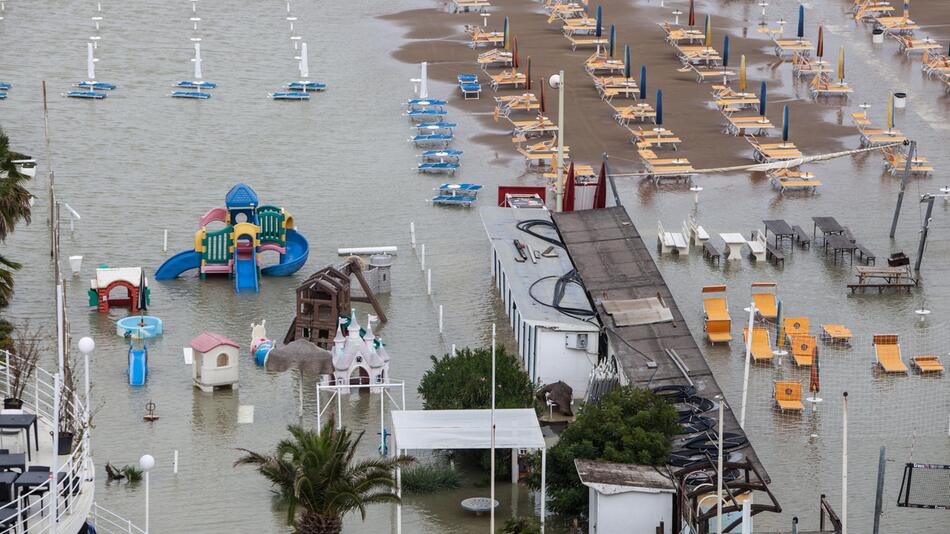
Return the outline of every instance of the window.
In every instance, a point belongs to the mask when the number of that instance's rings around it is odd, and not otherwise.
[[[219,353],[216,359],[216,363],[217,367],[227,367],[229,363],[229,357],[227,353]]]

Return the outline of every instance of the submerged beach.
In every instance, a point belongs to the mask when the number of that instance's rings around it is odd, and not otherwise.
[[[97,409],[92,447],[98,463],[130,464],[147,451],[158,461],[151,483],[151,526],[158,532],[278,531],[286,513],[274,507],[267,485],[248,469],[233,469],[238,447],[264,451],[297,419],[297,373],[267,374],[246,356],[251,324],[266,318],[269,336],[281,340],[294,314],[294,288],[319,267],[340,261],[338,247],[396,245],[392,294],[380,298],[390,321],[377,331],[392,355],[391,376],[406,382],[407,406],[420,408],[416,387],[433,354],[487,343],[494,322],[504,343],[513,344],[507,318],[491,283],[489,247],[477,209],[455,210],[426,204],[441,180],[416,173],[417,154],[405,141],[411,130],[402,114],[421,62],[428,61],[431,97],[447,99],[464,165],[455,179],[486,186],[477,206],[491,206],[497,185],[546,185],[514,149],[508,124],[492,121],[493,93],[486,85],[479,101],[461,101],[456,88],[457,74],[479,71],[463,25],[484,22],[477,13],[455,13],[434,0],[399,0],[382,5],[361,0],[337,8],[294,2],[297,30],[309,42],[311,72],[331,87],[305,103],[270,102],[265,96],[296,72],[282,4],[201,5],[205,77],[220,84],[212,100],[186,103],[166,98],[170,85],[190,72],[189,5],[106,3],[97,70],[120,88],[104,102],[74,102],[58,96],[80,76],[91,4],[8,6],[0,35],[5,54],[0,79],[16,80],[16,92],[0,105],[0,124],[18,147],[41,161],[31,189],[37,197],[33,224],[16,230],[7,247],[26,267],[17,274],[16,296],[5,316],[53,325],[45,212],[45,164],[40,80],[49,86],[51,146],[59,198],[81,214],[73,232],[63,228],[62,255],[84,255],[83,271],[67,281],[72,336],[94,336],[92,405]],[[700,175],[698,202],[686,184],[661,184],[628,175],[642,169],[628,132],[616,124],[583,68],[591,50],[573,52],[537,2],[495,0],[487,26],[497,31],[507,15],[522,58],[530,56],[536,84],[563,68],[566,80],[566,141],[575,162],[598,167],[605,152],[623,204],[642,235],[654,236],[658,220],[675,229],[691,214],[711,233],[757,231],[765,219],[787,219],[811,232],[813,216],[835,216],[883,261],[893,251],[915,256],[921,222],[917,195],[937,192],[950,159],[942,150],[950,115],[943,87],[921,73],[918,59],[900,55],[894,43],[872,44],[869,26],[853,22],[844,0],[807,5],[807,35],[813,39],[822,24],[830,59],[845,45],[852,94],[847,101],[815,101],[757,31],[762,15],[756,4],[700,2],[696,11],[711,15],[716,47],[729,32],[733,65],[745,54],[751,88],[767,81],[771,121],[779,124],[782,106],[789,105],[791,138],[807,156],[857,148],[859,137],[849,118],[865,101],[874,123],[884,123],[888,93],[907,92],[907,105],[894,119],[938,171],[931,177],[910,179],[896,239],[887,238],[900,179],[886,173],[877,152],[810,164],[823,185],[816,195],[781,195],[761,171]],[[742,318],[752,282],[775,281],[789,313],[846,325],[856,334],[852,349],[824,353],[823,406],[798,422],[773,415],[771,394],[777,367],[751,369],[747,431],[784,512],[756,516],[756,530],[789,529],[793,515],[808,529],[817,528],[818,495],[841,502],[840,393],[851,391],[850,525],[857,531],[870,530],[878,449],[887,446],[886,503],[894,503],[904,462],[944,463],[949,451],[946,422],[950,399],[942,380],[872,374],[871,335],[901,333],[908,354],[950,349],[948,203],[937,198],[918,287],[908,294],[850,295],[851,266],[836,265],[816,247],[789,253],[782,269],[765,262],[706,262],[700,254],[654,257],[731,406],[740,404],[743,371]],[[128,344],[113,327],[123,310],[101,315],[85,306],[94,266],[142,266],[151,274],[169,255],[191,247],[198,217],[223,202],[226,191],[238,181],[252,185],[264,202],[286,207],[310,241],[310,260],[294,277],[264,279],[260,295],[237,294],[225,279],[153,281],[150,313],[166,320],[166,334],[151,343],[149,383],[130,389],[124,369]],[[650,92],[663,89],[666,126],[682,138],[681,152],[697,169],[752,164],[748,142],[724,133],[721,115],[710,102],[710,85],[683,73],[658,24],[687,2],[603,2],[605,22],[616,25],[618,43],[631,46],[632,64],[647,66]],[[204,330],[220,332],[241,344],[241,389],[208,396],[194,389],[181,349]],[[403,518],[405,532],[484,532],[488,521],[459,509],[461,499],[488,493],[471,483],[456,491],[406,497]],[[728,285],[736,340],[729,346],[704,344],[701,285]],[[364,432],[362,452],[375,454],[379,424],[377,398],[353,394],[344,406],[344,422]],[[888,506],[882,520],[883,531],[943,532],[935,512]],[[143,494],[98,479],[97,501],[136,520],[142,514]],[[945,49],[950,6],[935,0],[914,0],[914,17]],[[345,532],[395,531],[393,507],[377,506],[345,523]],[[499,485],[500,518],[539,508],[528,489]],[[408,234],[413,222],[433,278],[431,296]],[[304,377],[304,422],[316,424],[314,380]],[[767,21],[796,19],[798,2],[769,5]],[[556,121],[557,91],[546,87],[547,115]],[[238,424],[238,407],[254,405],[253,423]],[[148,401],[155,402],[158,422],[141,421]],[[180,453],[180,473],[170,471],[174,450]],[[438,305],[444,308],[444,332],[438,328]],[[169,230],[168,251],[162,251],[163,230]],[[567,532],[556,520],[547,531]],[[932,311],[923,322],[914,310]]]

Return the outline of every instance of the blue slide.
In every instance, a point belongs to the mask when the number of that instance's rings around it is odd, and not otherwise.
[[[140,349],[130,348],[129,353],[129,365],[128,370],[129,380],[129,384],[133,386],[140,386],[144,385],[147,377],[147,348]]]
[[[268,276],[288,276],[294,273],[304,266],[308,258],[309,252],[309,244],[306,238],[295,230],[291,229],[286,231],[285,243],[286,253],[281,256],[279,264],[264,267],[261,271],[262,274]]]
[[[169,258],[159,267],[154,276],[156,280],[166,280],[175,278],[187,270],[200,268],[201,263],[201,254],[193,250],[189,250],[178,253]]]
[[[247,257],[241,257],[235,252],[235,288],[238,293],[243,289],[252,289],[255,293],[259,291],[259,284],[257,268],[257,252],[252,249]]]

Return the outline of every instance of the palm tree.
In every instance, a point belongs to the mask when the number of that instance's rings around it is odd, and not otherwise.
[[[20,221],[30,222],[32,195],[23,185],[31,178],[19,172],[13,161],[19,159],[25,159],[24,155],[9,150],[9,139],[0,129],[0,242],[4,241]],[[19,264],[0,255],[0,307],[6,306],[13,294],[13,271],[20,268]]]
[[[407,456],[379,458],[353,462],[363,432],[355,436],[347,429],[335,430],[333,420],[326,422],[319,434],[296,425],[288,426],[291,438],[280,440],[272,456],[241,449],[246,454],[233,465],[253,465],[272,485],[274,491],[287,506],[287,520],[297,534],[339,534],[342,529],[342,519],[349,512],[358,510],[365,521],[367,504],[400,501],[395,492],[394,468],[412,463],[412,458]]]

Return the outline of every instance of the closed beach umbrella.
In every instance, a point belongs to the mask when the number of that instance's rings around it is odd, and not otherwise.
[[[602,37],[602,6],[599,4],[596,11],[596,19],[595,34],[598,38]]]
[[[575,171],[574,162],[571,161],[565,181],[565,193],[562,202],[562,211],[567,212],[574,211],[575,197]]]
[[[889,94],[888,107],[887,123],[887,127],[889,131],[893,129],[895,125],[894,101],[893,94]]]
[[[729,39],[728,34],[724,35],[723,56],[723,67],[728,67],[729,59]]]
[[[767,96],[766,84],[765,81],[761,81],[760,92],[759,110],[761,116],[765,116],[766,112]]]
[[[787,143],[789,135],[789,110],[788,105],[785,105],[783,111],[783,128],[782,133],[783,143]]]
[[[138,299],[138,309],[142,311],[147,310],[148,300],[148,294],[147,281],[144,269],[142,268],[140,277]]]
[[[783,318],[782,307],[782,302],[780,299],[777,304],[776,324],[777,324],[776,346],[780,348],[784,347],[785,341]]]
[[[844,48],[843,46],[839,48],[838,69],[838,73],[839,81],[844,81],[845,71],[845,63]]]
[[[813,397],[817,397],[817,395],[820,391],[820,359],[818,346],[816,346],[814,350],[814,355],[811,368],[809,390],[813,394]]]
[[[508,16],[506,16],[503,23],[503,46],[505,50],[510,50],[509,33],[509,20]]]
[[[903,5],[903,15],[906,19],[910,17],[910,0],[904,0]]]
[[[609,40],[608,51],[609,49],[609,57],[613,58],[615,55],[615,25],[612,24],[610,29]]]
[[[526,77],[525,90],[530,91],[532,86],[531,67],[531,58],[529,55],[526,60]]]
[[[606,207],[606,183],[607,179],[606,164],[604,160],[600,170],[598,182],[595,189],[593,208],[597,209]]]
[[[746,63],[745,55],[741,55],[740,62],[739,87],[740,92],[744,92],[747,88]]]
[[[539,80],[539,113],[542,114],[545,112],[544,85],[544,77],[540,75]]]
[[[656,92],[656,122],[657,126],[662,125],[663,121],[662,92],[659,88]]]
[[[641,100],[646,99],[647,95],[647,70],[645,65],[642,64],[640,72],[640,84],[639,82],[640,95],[639,96]]]
[[[629,45],[625,45],[624,58],[624,72],[625,78],[629,80],[631,77],[631,71],[630,52]]]
[[[804,5],[800,3],[799,8],[798,18],[797,37],[800,39],[804,37]]]
[[[705,22],[705,47],[710,49],[711,45],[711,20],[710,15],[707,15]]]
[[[816,54],[819,59],[823,57],[823,27],[820,26],[819,28]]]
[[[307,340],[299,339],[286,345],[272,349],[265,360],[265,368],[269,371],[283,372],[292,369],[296,369],[304,372],[320,374],[332,374],[334,370],[332,363],[332,356],[330,352]]]
[[[514,71],[519,67],[518,52],[517,39],[512,37],[512,64]]]
[[[690,0],[689,4],[688,17],[688,25],[691,27],[695,25],[695,13],[694,0]]]

